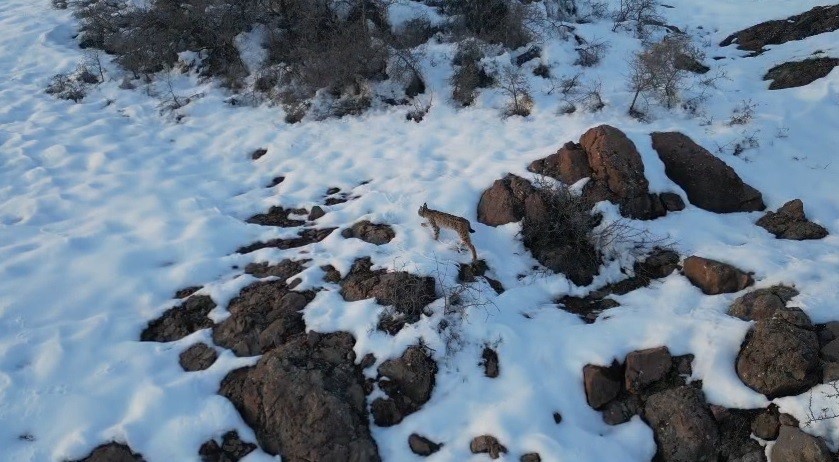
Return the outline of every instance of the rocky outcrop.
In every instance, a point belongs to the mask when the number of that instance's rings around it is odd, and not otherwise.
[[[765,209],[761,193],[752,187],[744,183],[732,168],[684,135],[677,132],[656,132],[651,134],[653,147],[664,164],[667,176],[685,190],[690,203],[708,211],[723,213],[756,211]]]
[[[179,306],[167,310],[158,318],[150,322],[141,334],[141,341],[169,342],[178,340],[199,330],[212,327],[213,323],[207,315],[217,305],[210,297],[205,295],[190,296]]]
[[[332,233],[336,228],[325,228],[319,229],[310,228],[299,231],[297,237],[272,239],[267,241],[256,242],[237,249],[237,253],[241,254],[245,254],[266,248],[275,248],[283,250],[300,247],[322,241]]]
[[[257,214],[245,220],[249,223],[265,226],[284,227],[294,227],[303,225],[306,222],[303,220],[297,220],[289,218],[290,214],[299,215],[307,215],[308,211],[304,209],[287,209],[281,206],[271,206],[267,213]]]
[[[296,462],[311,460],[366,462],[380,460],[377,448],[368,428],[363,376],[359,367],[355,366],[354,339],[349,333],[322,334],[311,332],[299,335],[263,355],[255,366],[232,371],[221,383],[220,394],[230,399],[245,421],[254,431],[261,448],[272,455],[279,455],[285,460]]]
[[[388,398],[377,398],[371,405],[371,410],[376,425],[385,427],[398,424],[405,417],[418,410],[429,400],[434,386],[437,369],[436,363],[421,346],[412,346],[407,349],[401,357],[383,362],[378,368],[379,376],[379,387],[387,394]]]
[[[839,29],[839,4],[830,6],[818,6],[804,13],[784,19],[767,21],[737,32],[729,36],[721,42],[720,46],[727,46],[733,43],[737,44],[738,49],[751,51],[757,53],[762,52],[765,46],[785,43],[789,41],[801,40],[811,36],[833,31]]]
[[[252,356],[261,354],[285,342],[290,338],[305,331],[302,310],[314,297],[314,293],[290,291],[283,280],[258,281],[243,289],[238,296],[231,300],[227,308],[231,315],[214,328],[213,339],[216,344],[230,349],[238,356]]]
[[[529,181],[515,175],[509,174],[502,179],[496,180],[491,187],[483,192],[479,201],[477,215],[478,221],[489,226],[497,226],[519,221],[524,217],[524,202],[535,190]]]
[[[387,224],[375,224],[367,220],[363,220],[352,225],[352,227],[344,229],[341,234],[343,238],[356,238],[375,245],[382,245],[388,243],[395,237],[395,233],[392,227]]]
[[[685,259],[683,266],[685,276],[689,279],[692,284],[701,289],[704,294],[708,295],[712,295],[735,292],[739,291],[753,284],[754,280],[750,275],[729,264],[710,259],[694,256]]]
[[[374,298],[379,305],[394,306],[395,311],[389,319],[383,319],[384,323],[380,323],[380,328],[395,335],[406,323],[413,323],[419,320],[425,306],[437,299],[434,278],[414,275],[405,271],[389,272],[383,269],[372,271],[372,261],[368,258],[362,258],[355,261],[350,272],[340,283],[341,287],[340,292],[345,301],[356,301],[370,298]]]
[[[244,272],[258,278],[276,277],[284,281],[301,272],[305,269],[303,265],[306,261],[296,261],[288,259],[284,259],[278,263],[272,264],[265,262],[260,262],[250,263],[245,267]]]
[[[819,342],[813,326],[808,317],[800,309],[784,307],[775,312],[770,318],[757,321],[752,329],[747,335],[737,359],[736,368],[738,375],[746,385],[772,399],[783,396],[796,395],[809,389],[818,383],[821,379],[819,359]]]
[[[822,226],[807,220],[804,211],[803,203],[799,198],[786,203],[776,212],[768,212],[755,223],[765,229],[780,239],[798,240],[821,239],[828,235],[828,231]]]
[[[764,75],[763,80],[771,80],[769,90],[785,89],[804,86],[809,84],[828,75],[839,63],[839,58],[823,57],[811,58],[800,61],[787,62],[776,66],[772,68]]]

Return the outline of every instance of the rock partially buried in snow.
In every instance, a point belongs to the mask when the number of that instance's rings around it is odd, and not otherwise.
[[[252,443],[243,442],[240,438],[237,431],[233,430],[223,434],[220,446],[215,440],[210,440],[206,442],[199,448],[199,452],[202,462],[237,462],[255,450],[257,446]]]
[[[497,459],[503,454],[507,454],[507,448],[499,442],[496,437],[489,435],[483,435],[474,438],[470,444],[470,449],[473,454],[478,454],[483,453],[488,454],[491,459]]]
[[[626,389],[631,393],[635,393],[657,381],[664,379],[672,367],[672,359],[667,347],[659,347],[655,348],[635,351],[628,354],[626,358],[625,385]]]
[[[355,365],[354,340],[350,334],[341,332],[327,334],[311,333],[300,335],[263,355],[255,366],[232,371],[222,382],[219,393],[232,401],[244,420],[254,431],[262,450],[290,461],[314,460],[337,461],[379,461],[378,449],[369,432],[364,389],[364,378],[359,367]]]
[[[804,211],[803,203],[799,198],[786,203],[776,212],[768,212],[755,223],[759,226],[762,227],[780,239],[798,240],[821,239],[828,235],[828,231],[823,227],[806,219]]]
[[[412,346],[407,349],[401,357],[385,361],[379,366],[378,371],[382,377],[379,381],[379,387],[387,394],[388,398],[377,398],[371,405],[371,409],[376,425],[385,427],[397,424],[408,415],[420,409],[430,398],[435,382],[437,366],[433,359],[428,355],[422,347]]]
[[[778,436],[780,425],[779,414],[777,406],[773,404],[761,412],[753,421],[751,427],[752,432],[758,437],[765,440],[775,440]]]
[[[528,170],[537,174],[550,177],[561,181],[567,185],[572,185],[580,180],[591,176],[592,171],[588,163],[588,155],[579,144],[568,142],[559,151],[544,158],[534,161],[528,166]]]
[[[756,211],[765,209],[761,193],[754,188],[744,183],[732,168],[682,133],[674,132],[656,132],[651,134],[653,147],[664,164],[666,175],[683,189],[693,205],[712,212],[723,213]]]
[[[524,202],[535,190],[528,180],[515,175],[509,174],[502,179],[496,180],[491,187],[483,192],[479,201],[477,213],[477,221],[490,226],[498,226],[518,221],[524,217]]]
[[[738,49],[756,52],[762,52],[764,46],[772,44],[780,44],[790,41],[801,40],[805,38],[839,29],[839,4],[830,6],[818,6],[804,13],[786,18],[766,21],[737,32],[729,36],[721,42],[720,46],[727,46],[733,43],[738,44]]]
[[[682,386],[654,394],[648,398],[644,410],[644,417],[653,429],[658,449],[657,453],[663,462],[716,462],[719,449],[718,444],[720,439],[715,421],[701,391],[689,386]]]
[[[208,369],[216,360],[218,356],[216,350],[204,343],[198,343],[183,351],[179,356],[179,363],[185,371],[191,372]]]
[[[326,228],[318,229],[310,228],[299,231],[297,237],[272,239],[267,241],[256,242],[237,249],[237,253],[244,254],[250,253],[265,248],[275,248],[283,250],[300,247],[322,241],[332,233],[336,228]]]
[[[769,318],[757,322],[754,327],[747,335],[736,362],[737,374],[746,385],[772,399],[777,397],[794,395],[804,392],[818,383],[820,379],[818,339],[809,320],[799,308],[783,308]]]
[[[528,453],[524,454],[519,458],[520,462],[541,462],[541,457],[538,453],[532,452],[533,453]]]
[[[145,462],[145,459],[139,454],[134,453],[129,447],[123,444],[114,442],[102,445],[96,448],[86,457],[74,462]]]
[[[729,315],[748,321],[756,321],[770,318],[773,315],[778,311],[784,308],[789,301],[799,293],[795,288],[782,285],[777,285],[771,287],[758,289],[748,293],[736,299],[732,304],[728,311]]]
[[[245,267],[244,272],[258,278],[264,278],[274,276],[284,281],[297,274],[303,271],[304,267],[303,265],[304,261],[297,261],[285,259],[276,264],[271,264],[266,262],[250,263]]]
[[[395,233],[390,225],[384,224],[375,224],[367,220],[363,220],[354,224],[352,227],[344,229],[341,234],[343,238],[356,238],[375,245],[382,245],[388,243],[395,237]]]
[[[832,462],[833,458],[825,442],[820,438],[808,434],[796,427],[786,426],[781,426],[778,438],[771,451],[771,458],[772,462]]]
[[[247,219],[247,223],[256,224],[263,226],[288,227],[294,227],[303,225],[306,221],[299,219],[293,219],[288,216],[293,215],[304,215],[308,212],[304,209],[287,209],[281,206],[273,206],[265,213],[257,214]]]
[[[409,447],[413,453],[422,456],[428,456],[438,451],[442,446],[442,444],[435,443],[427,438],[413,432],[409,437],[408,440]]]
[[[685,259],[683,266],[685,276],[689,279],[692,284],[701,289],[704,294],[709,295],[737,292],[753,284],[754,280],[750,275],[729,264],[696,256],[692,256]]]
[[[167,310],[157,319],[150,322],[147,327],[141,334],[141,341],[169,342],[178,340],[202,329],[212,327],[213,323],[207,316],[210,311],[216,307],[215,302],[208,296],[204,295],[190,296],[179,306]]]
[[[805,86],[819,79],[827,76],[839,63],[839,58],[823,57],[811,58],[800,61],[787,62],[776,66],[772,68],[764,75],[763,80],[772,80],[769,86],[769,90],[784,89]]]
[[[482,352],[482,359],[481,363],[484,369],[484,376],[491,378],[497,378],[499,374],[499,360],[497,352],[493,349],[489,347],[485,347]]]
[[[595,409],[600,409],[612,400],[617,397],[621,389],[620,367],[607,367],[592,365],[586,365],[583,370],[583,378],[587,401],[590,406]]]

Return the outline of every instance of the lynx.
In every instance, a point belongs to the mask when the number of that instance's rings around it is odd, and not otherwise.
[[[428,220],[434,232],[434,238],[436,241],[439,237],[440,228],[442,227],[451,229],[457,232],[462,242],[471,250],[473,262],[477,260],[476,250],[472,242],[469,234],[476,232],[471,227],[469,220],[437,210],[429,209],[425,202],[418,211],[418,215]]]

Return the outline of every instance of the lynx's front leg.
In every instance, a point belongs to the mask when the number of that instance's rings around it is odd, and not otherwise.
[[[435,240],[439,240],[439,238],[440,228],[433,219],[429,220],[434,232],[434,238]]]

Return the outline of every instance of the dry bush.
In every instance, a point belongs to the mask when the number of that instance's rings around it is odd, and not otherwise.
[[[757,107],[757,103],[755,103],[750,99],[746,100],[744,99],[732,110],[732,114],[728,123],[729,126],[750,124],[754,116],[755,110]]]
[[[584,67],[592,67],[598,65],[605,54],[608,50],[610,44],[604,40],[596,39],[590,42],[586,42],[582,44],[575,49],[578,55],[578,57],[574,64]]]
[[[677,64],[686,56],[701,60],[701,52],[692,44],[687,36],[675,35],[666,38],[659,42],[645,44],[630,62],[629,88],[634,94],[632,102],[629,108],[629,113],[633,115],[640,115],[637,105],[640,96],[650,96],[657,100],[667,108],[671,108],[679,102],[681,92],[685,89],[686,81],[689,72]]]
[[[508,103],[505,112],[506,117],[515,115],[524,117],[529,116],[534,103],[532,97],[530,88],[526,78],[517,68],[511,67],[506,67],[501,72],[497,80],[496,85],[508,98]]]
[[[664,20],[657,9],[659,5],[656,0],[621,0],[618,9],[613,12],[613,31],[624,25],[630,24],[634,30],[636,37],[644,39],[648,36],[648,28],[652,25],[662,25]]]
[[[481,43],[476,40],[466,40],[459,43],[457,51],[452,63],[458,66],[450,80],[452,87],[452,99],[463,106],[468,106],[473,103],[479,88],[486,88],[492,85],[494,82],[493,78],[486,72],[480,62],[484,55]]]
[[[532,11],[517,0],[450,0],[442,4],[444,13],[457,16],[463,29],[462,34],[466,36],[472,36],[489,43],[497,43],[513,49],[523,46],[532,40],[534,34],[528,29],[527,24],[532,15]]]
[[[72,101],[78,103],[86,96],[86,90],[84,82],[80,81],[73,75],[69,73],[63,73],[53,76],[45,91],[45,92],[58,98]]]

